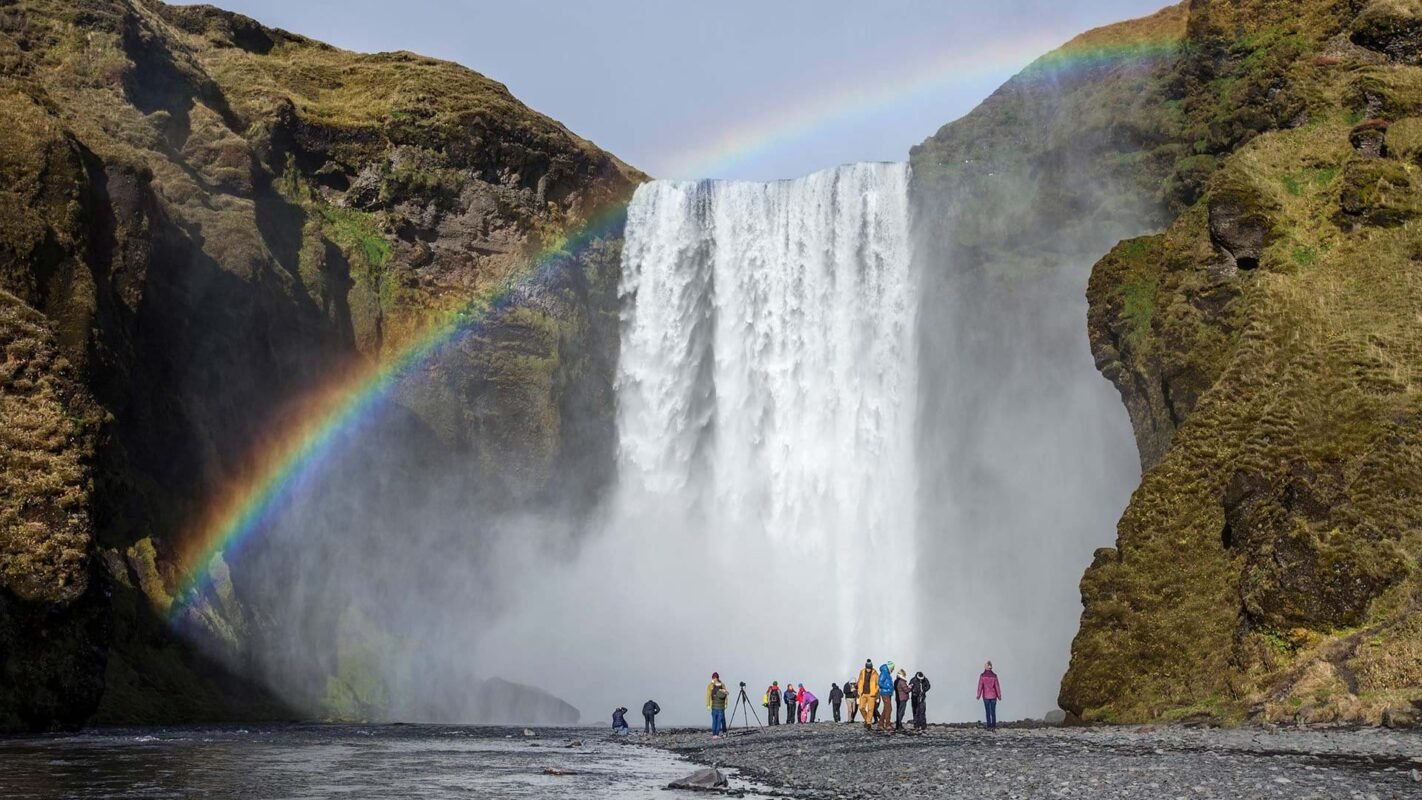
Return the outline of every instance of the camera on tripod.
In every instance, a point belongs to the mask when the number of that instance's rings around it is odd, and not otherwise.
[[[751,715],[755,716],[758,727],[764,727],[746,691],[746,683],[742,680],[739,684],[739,693],[730,718],[733,725],[738,712],[742,719],[744,727],[749,728],[749,719]]]

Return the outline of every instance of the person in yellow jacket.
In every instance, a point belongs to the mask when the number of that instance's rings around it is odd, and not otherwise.
[[[874,722],[874,715],[879,689],[878,677],[871,660],[866,660],[864,668],[857,677],[856,688],[858,695],[858,706],[866,728],[871,730]]]

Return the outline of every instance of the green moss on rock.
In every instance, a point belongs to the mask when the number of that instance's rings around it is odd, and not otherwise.
[[[89,551],[93,538],[90,502],[94,440],[99,421],[98,410],[63,354],[46,318],[4,291],[0,293],[0,413],[6,424],[0,427],[0,587],[25,601],[66,605],[78,599],[88,588]]]
[[[1416,389],[1422,379],[1422,341],[1415,323],[1422,298],[1411,222],[1417,208],[1406,125],[1387,128],[1388,151],[1401,161],[1357,156],[1344,108],[1357,96],[1358,76],[1324,70],[1307,91],[1341,104],[1312,125],[1260,134],[1224,158],[1204,197],[1161,236],[1120,246],[1094,269],[1090,294],[1093,350],[1131,409],[1143,453],[1159,453],[1119,523],[1117,547],[1101,551],[1081,582],[1085,611],[1061,694],[1062,706],[1089,720],[1128,722],[1204,713],[1216,719],[1405,724],[1407,699],[1420,697],[1413,621],[1419,612],[1422,505],[1422,438]],[[1148,330],[1124,306],[1159,273]],[[1263,236],[1241,237],[1216,225],[1214,210],[1224,202]],[[1321,2],[1300,4],[1299,17],[1350,24],[1347,9]],[[1167,405],[1175,431],[1162,452],[1155,426],[1140,424],[1137,407],[1156,420]],[[1235,256],[1241,246],[1259,260],[1247,271]],[[1413,75],[1389,85],[1413,85]]]

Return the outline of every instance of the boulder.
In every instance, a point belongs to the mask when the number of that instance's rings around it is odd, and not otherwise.
[[[1044,722],[1050,725],[1062,725],[1066,722],[1067,713],[1060,709],[1055,709],[1046,713],[1043,718]]]
[[[1389,121],[1375,117],[1356,126],[1351,130],[1349,138],[1350,144],[1359,155],[1368,158],[1377,158],[1387,156],[1388,152],[1386,137],[1389,127]]]
[[[729,786],[729,782],[725,775],[716,768],[703,768],[683,778],[668,784],[668,789],[680,789],[706,791],[724,790]]]
[[[1272,203],[1250,182],[1243,180],[1225,180],[1212,191],[1208,204],[1208,227],[1211,240],[1217,249],[1225,253],[1240,270],[1250,270],[1257,267],[1263,252],[1275,236],[1274,225],[1271,215]]]
[[[1353,43],[1387,56],[1389,60],[1400,63],[1415,64],[1422,63],[1422,0],[1372,0],[1355,19],[1351,28],[1350,37]]]
[[[1419,210],[1410,177],[1405,166],[1397,162],[1374,159],[1355,159],[1344,166],[1339,202],[1341,213],[1338,217],[1339,226],[1349,230],[1359,225],[1382,227],[1397,227],[1417,216]]]
[[[1406,704],[1395,704],[1387,708],[1382,712],[1380,720],[1383,726],[1396,729],[1409,729],[1418,726],[1422,721],[1422,717],[1414,706]]]

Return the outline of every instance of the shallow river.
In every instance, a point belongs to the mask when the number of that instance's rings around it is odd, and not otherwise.
[[[675,798],[660,787],[695,770],[690,763],[663,752],[610,740],[605,730],[540,730],[530,739],[517,730],[471,727],[419,726],[312,726],[149,729],[98,731],[75,735],[0,740],[0,797],[26,798],[442,798]],[[577,774],[560,776],[543,774],[546,768],[572,770]],[[575,739],[583,741],[582,747],[567,747]]]

